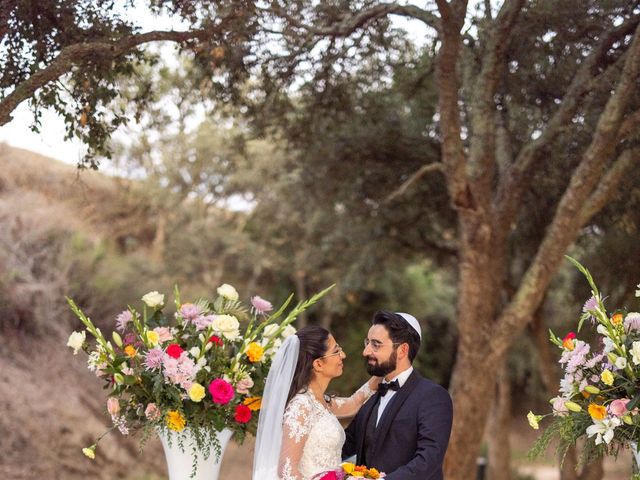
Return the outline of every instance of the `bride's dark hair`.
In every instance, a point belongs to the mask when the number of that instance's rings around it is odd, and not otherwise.
[[[300,341],[298,358],[295,371],[287,399],[287,404],[295,395],[301,391],[305,391],[311,379],[313,368],[313,361],[325,355],[328,345],[329,331],[322,327],[317,325],[311,325],[301,328],[296,334]]]

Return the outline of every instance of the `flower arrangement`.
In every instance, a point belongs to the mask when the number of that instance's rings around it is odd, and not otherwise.
[[[345,480],[361,478],[368,479],[378,479],[382,478],[386,475],[373,468],[368,468],[363,465],[356,465],[352,463],[346,462],[341,464],[339,469],[326,472],[324,472],[318,476],[314,477],[317,480]]]
[[[230,428],[241,443],[247,433],[255,433],[265,379],[272,360],[283,339],[296,331],[291,324],[300,313],[318,301],[331,287],[298,304],[284,314],[292,299],[292,295],[272,314],[273,304],[257,296],[252,298],[250,311],[241,303],[235,287],[225,284],[218,288],[215,300],[201,299],[193,303],[182,302],[177,286],[175,290],[175,315],[164,313],[165,295],[154,291],[142,296],[142,312],[130,307],[117,316],[113,333],[109,341],[71,299],[67,299],[72,310],[84,325],[84,330],[71,333],[67,344],[76,354],[81,349],[88,354],[88,368],[104,381],[108,394],[105,407],[114,425],[106,432],[116,428],[124,435],[142,430],[142,445],[154,431],[177,432],[180,444],[188,430],[199,450],[208,458],[211,447],[220,455],[220,446],[215,433]],[[88,458],[95,458],[96,445],[103,435],[92,445],[82,450]],[[96,340],[92,347],[87,341],[87,332]]]
[[[604,299],[596,286],[590,273],[574,259],[567,257],[585,276],[591,288],[591,296],[585,303],[578,324],[578,333],[585,322],[595,328],[596,338],[595,347],[577,337],[576,333],[570,332],[561,339],[550,331],[550,339],[561,351],[560,363],[564,371],[557,396],[551,400],[552,412],[546,415],[537,415],[530,411],[527,416],[530,426],[537,430],[543,418],[551,416],[553,420],[531,450],[530,456],[535,457],[546,449],[551,439],[557,438],[559,442],[558,450],[562,455],[583,436],[586,440],[581,459],[582,464],[606,454],[617,455],[621,448],[632,447],[633,454],[637,456],[637,443],[640,439],[640,418],[638,406],[640,399],[639,381],[640,377],[640,313],[618,309],[608,314],[604,304]],[[640,480],[640,475],[634,475],[633,480]],[[635,296],[640,298],[640,290],[636,290]]]

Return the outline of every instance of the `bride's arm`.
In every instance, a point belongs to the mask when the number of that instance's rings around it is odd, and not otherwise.
[[[284,414],[282,444],[279,461],[278,473],[281,480],[305,480],[299,470],[299,465],[303,452],[311,427],[310,407],[299,397],[294,397],[287,407]]]
[[[375,392],[381,380],[381,377],[371,377],[370,380],[357,390],[354,394],[349,397],[336,397],[332,398],[328,406],[332,413],[339,418],[350,417],[356,414],[360,408]]]

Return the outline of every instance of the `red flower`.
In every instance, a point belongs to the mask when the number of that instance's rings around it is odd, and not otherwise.
[[[214,343],[219,346],[223,346],[223,342],[221,338],[215,335],[212,335],[208,341],[208,343]]]
[[[563,347],[568,350],[572,350],[575,348],[575,344],[576,334],[573,332],[569,332],[564,338],[562,344],[563,342]]]
[[[236,407],[234,419],[239,423],[248,423],[252,416],[252,413],[248,406],[241,404]]]
[[[167,348],[166,353],[171,357],[177,359],[180,357],[184,350],[177,344],[173,343],[175,344],[170,344]]]

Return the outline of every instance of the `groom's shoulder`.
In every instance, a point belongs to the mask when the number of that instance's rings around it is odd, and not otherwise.
[[[421,395],[426,395],[449,400],[447,401],[452,401],[449,392],[443,387],[439,384],[429,379],[424,377],[418,373],[418,380],[417,389]]]

